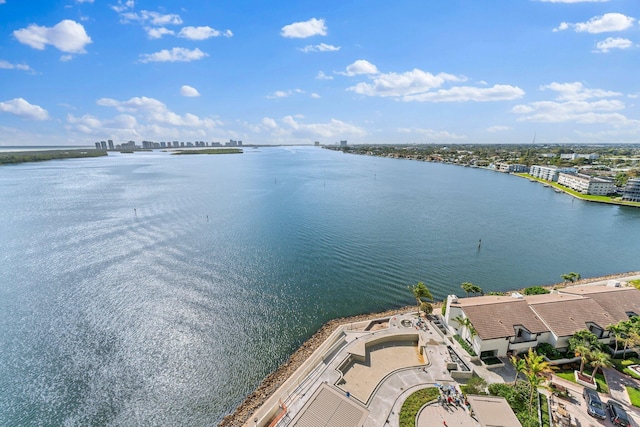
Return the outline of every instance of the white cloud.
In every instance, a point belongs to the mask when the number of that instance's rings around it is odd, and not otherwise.
[[[322,97],[319,94],[315,93],[311,93],[310,97],[314,99],[318,99]]]
[[[112,9],[118,13],[121,13],[129,9],[133,8],[135,3],[134,0],[128,0],[124,2],[122,0],[118,0],[118,4],[114,6],[111,6]]]
[[[14,69],[24,71],[34,71],[28,66],[30,65],[22,64],[13,64],[9,62],[4,60],[0,60],[0,69]]]
[[[0,0],[0,4],[2,4],[6,3],[6,0]]]
[[[332,76],[326,75],[323,71],[319,71],[317,75],[316,74],[316,79],[321,80],[332,80],[335,78]]]
[[[313,18],[304,22],[296,22],[282,27],[281,32],[281,36],[288,38],[306,38],[317,35],[325,36],[327,33],[327,28],[324,19],[319,19]]]
[[[343,138],[349,136],[362,136],[366,135],[365,130],[356,126],[344,122],[336,119],[332,119],[327,123],[302,124],[296,121],[293,116],[286,116],[281,120],[287,127],[283,128],[293,136],[299,138],[315,138],[319,137],[326,138]]]
[[[92,3],[95,1],[93,0],[76,0],[76,3]]]
[[[377,67],[373,64],[365,60],[357,60],[345,68],[347,72],[339,72],[336,74],[343,74],[341,75],[351,76],[367,74],[377,74],[378,72]]]
[[[86,53],[85,46],[91,43],[92,41],[81,24],[71,20],[64,20],[52,27],[45,27],[32,24],[25,28],[13,31],[13,34],[20,42],[36,49],[43,50],[47,44],[52,45],[63,52],[72,53]]]
[[[73,56],[71,55],[63,55],[60,57],[60,61],[63,62],[67,62],[73,59]]]
[[[301,51],[306,53],[311,52],[326,52],[339,51],[340,47],[339,46],[335,46],[323,43],[321,43],[317,45],[308,45],[304,47],[299,49]]]
[[[37,105],[31,104],[23,98],[14,98],[14,99],[0,103],[0,112],[10,113],[19,116],[35,120],[45,120],[49,118],[47,110]]]
[[[206,129],[211,129],[215,127],[217,122],[211,119],[202,119],[195,115],[190,113],[186,113],[182,115],[170,111],[164,103],[156,99],[142,96],[144,97],[135,97],[125,101],[119,101],[108,98],[102,98],[97,101],[98,105],[107,107],[111,107],[122,113],[130,114],[137,118],[141,118],[149,122],[169,125],[173,126],[196,127],[200,127]]]
[[[196,89],[192,87],[187,85],[183,85],[180,89],[180,93],[182,96],[189,97],[198,97],[201,95],[200,94]]]
[[[181,25],[183,22],[180,16],[176,14],[163,14],[153,11],[141,10],[140,13],[119,11],[122,23],[125,23],[135,21],[143,23],[148,23],[155,26],[174,25]]]
[[[147,31],[147,34],[150,39],[157,39],[161,38],[165,35],[173,35],[176,33],[172,30],[170,30],[164,27],[152,28],[154,27],[148,27],[144,29]]]
[[[579,101],[594,98],[605,98],[622,96],[622,94],[617,92],[595,89],[585,88],[583,84],[579,82],[563,83],[552,82],[551,84],[541,86],[540,89],[543,90],[549,89],[558,93],[556,100],[563,101]]]
[[[505,131],[510,130],[511,128],[507,126],[496,125],[486,128],[487,132],[493,133]]]
[[[431,139],[446,140],[460,140],[468,138],[464,135],[460,135],[446,131],[439,131],[431,129],[415,128],[398,128],[398,133],[414,134]]]
[[[291,95],[304,93],[304,91],[300,89],[291,89],[293,90],[281,91],[277,91],[267,96],[268,99],[283,98],[291,96]]]
[[[524,91],[516,86],[496,84],[492,87],[483,87],[461,86],[433,91],[449,82],[462,82],[467,81],[466,77],[444,73],[434,74],[417,69],[402,73],[379,73],[375,66],[364,60],[359,60],[349,66],[346,73],[337,73],[350,76],[361,74],[370,74],[371,82],[361,82],[346,89],[365,96],[394,97],[404,101],[431,102],[496,101],[517,99],[524,95]],[[483,86],[487,83],[482,81]]]
[[[621,100],[607,99],[601,99],[589,102],[585,99],[601,96],[582,96],[579,91],[575,97],[571,90],[560,93],[559,99],[565,102],[549,101],[543,101],[535,102],[524,105],[515,105],[511,111],[522,116],[517,120],[524,121],[554,123],[566,122],[589,123],[607,123],[613,125],[634,123],[638,121],[631,120],[617,112],[625,109],[625,105]],[[605,91],[601,91],[597,94],[604,96]],[[614,92],[608,92],[615,96],[620,96]],[[544,89],[552,85],[541,87]]]
[[[374,76],[372,83],[361,82],[347,89],[356,93],[371,96],[403,96],[422,93],[441,86],[448,81],[452,81],[457,82],[466,80],[465,78],[443,73],[436,75],[417,69],[400,74],[396,73],[387,73]],[[373,65],[363,61],[373,67],[371,72],[377,72],[377,69]],[[347,66],[347,72],[351,74],[351,70]],[[365,72],[367,67],[364,67]]]
[[[607,53],[612,49],[627,49],[633,47],[633,43],[631,40],[623,38],[617,38],[609,37],[604,40],[597,43],[595,52]]]
[[[221,36],[228,37],[232,37],[233,33],[229,30],[221,31],[214,29],[208,26],[203,26],[197,27],[189,26],[181,29],[182,30],[178,33],[178,37],[185,38],[192,40],[204,40],[213,37],[217,37]]]
[[[633,26],[633,24],[636,19],[620,13],[607,13],[603,15],[594,17],[585,22],[576,23],[574,24],[563,22],[553,31],[560,31],[568,29],[572,27],[576,32],[585,32],[593,34],[609,32],[623,31]]]
[[[523,90],[516,86],[495,84],[493,87],[483,88],[465,86],[453,87],[449,89],[440,89],[434,92],[430,92],[414,95],[405,95],[402,99],[403,101],[434,102],[460,102],[473,101],[478,102],[501,101],[514,100],[522,97],[525,93]]]
[[[139,56],[142,63],[155,62],[188,62],[201,59],[209,55],[197,48],[193,50],[175,47],[170,50],[165,49],[151,54],[143,54]]]

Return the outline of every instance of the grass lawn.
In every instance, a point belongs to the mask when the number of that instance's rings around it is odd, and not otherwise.
[[[436,399],[441,391],[436,387],[431,387],[419,390],[410,395],[404,402],[399,415],[400,421],[399,423],[400,427],[414,427],[417,414],[421,407],[427,403]]]
[[[596,381],[598,392],[604,393],[608,393],[609,389],[604,377],[600,370],[596,376]],[[554,373],[560,377],[569,381],[576,383],[575,376],[573,371],[558,371]],[[585,369],[584,373],[589,375],[592,374]]]
[[[528,174],[523,173],[521,174],[514,174],[528,179],[533,179],[544,184],[548,184],[552,187],[559,189],[575,197],[583,200],[590,201],[613,204],[624,205],[629,206],[640,207],[640,203],[636,202],[623,201],[618,197],[587,195],[577,192],[569,188],[559,184],[555,182],[552,182],[536,178]]]
[[[626,386],[626,389],[630,399],[632,405],[636,407],[640,407],[640,390],[630,386]]]
[[[635,378],[640,379],[640,374],[637,373],[628,368],[629,365],[640,364],[640,358],[636,357],[628,357],[625,359],[612,359],[614,366],[618,371],[631,376]]]

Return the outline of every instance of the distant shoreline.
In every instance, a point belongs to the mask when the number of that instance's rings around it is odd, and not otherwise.
[[[89,148],[85,149],[62,149],[48,150],[14,151],[0,151],[0,165],[6,165],[55,160],[85,158],[108,156],[106,152]]]
[[[248,395],[232,414],[226,415],[217,427],[242,427],[250,418],[285,381],[292,375],[333,332],[338,327],[344,324],[353,323],[404,314],[416,311],[416,306],[406,306],[401,308],[388,310],[383,312],[370,313],[329,320],[291,355],[288,360],[267,376],[252,393]],[[566,283],[562,282],[549,285],[539,285],[548,290],[559,287],[576,286],[640,275],[640,271],[636,271],[581,279],[575,282]],[[433,303],[434,313],[441,309],[443,302]],[[524,289],[505,291],[506,295],[511,292],[522,292]]]

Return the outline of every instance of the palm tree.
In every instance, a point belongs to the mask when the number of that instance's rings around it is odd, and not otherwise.
[[[452,319],[452,320],[456,321],[459,325],[460,329],[465,328],[467,329],[469,335],[469,339],[471,342],[476,335],[477,337],[477,331],[468,317],[464,317],[458,316]],[[458,334],[462,337],[461,333]]]
[[[581,358],[580,373],[582,375],[584,370],[584,366],[587,361],[590,357],[591,351],[592,351],[592,347],[588,345],[584,344],[578,344],[573,349],[575,356]]]
[[[607,326],[606,328],[614,338],[615,346],[614,355],[616,355],[618,350],[618,345],[620,341],[621,341],[625,331],[625,326],[624,328],[623,322],[619,322],[616,324],[612,324]]]
[[[470,282],[464,282],[461,284],[461,288],[465,291],[467,298],[469,295],[469,293],[476,294],[482,294],[483,292],[481,287]]]
[[[581,278],[581,276],[579,273],[573,272],[569,272],[571,273],[563,274],[561,276],[565,283],[568,281],[572,282],[573,283]]]
[[[611,357],[608,353],[606,353],[601,350],[592,351],[590,355],[591,365],[593,368],[592,376],[591,377],[593,381],[595,381],[595,377],[598,369],[602,367],[608,367],[612,366]]]
[[[419,282],[413,286],[409,286],[409,288],[412,292],[416,300],[418,308],[418,316],[420,313],[420,307],[423,302],[426,302],[422,299],[427,299],[433,302],[433,297],[430,291],[423,282]]]
[[[512,363],[514,367],[516,372],[515,377],[513,383],[515,384],[517,381],[518,377],[520,373],[524,373],[526,369],[526,364],[525,360],[514,355],[510,356],[511,363]]]
[[[546,361],[543,356],[538,354],[531,348],[529,348],[528,353],[524,356],[525,366],[525,374],[530,384],[531,390],[529,406],[529,411],[532,412],[533,402],[533,398],[536,393],[538,388],[544,380],[543,374],[550,373],[552,370],[550,363]]]

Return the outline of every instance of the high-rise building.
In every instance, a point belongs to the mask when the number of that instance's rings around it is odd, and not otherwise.
[[[108,149],[110,150],[114,150],[114,145],[113,140],[110,139],[107,141],[108,145]]]
[[[95,142],[95,146],[97,150],[100,150],[101,148],[100,142]]]

